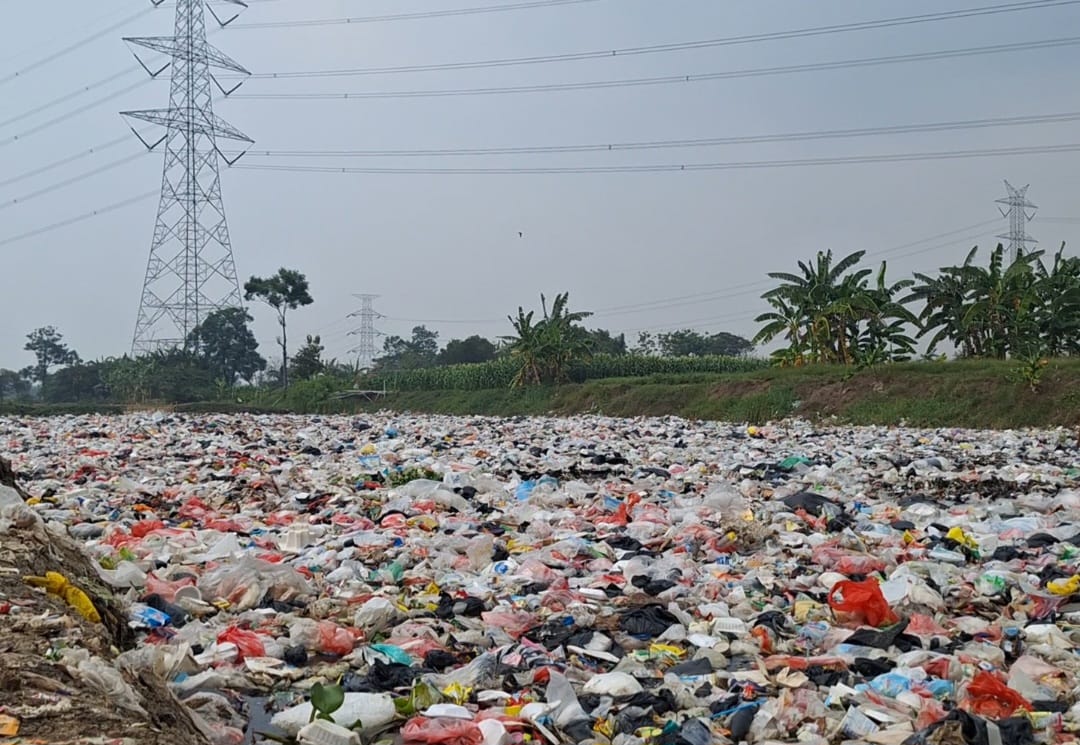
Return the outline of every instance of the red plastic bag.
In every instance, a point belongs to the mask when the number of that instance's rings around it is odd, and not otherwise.
[[[829,592],[828,601],[831,608],[835,611],[849,615],[853,620],[875,627],[887,626],[899,622],[899,617],[892,611],[882,593],[879,585],[875,580],[869,579],[859,582],[847,580],[838,582]]]
[[[158,520],[145,520],[134,523],[131,528],[131,535],[137,538],[141,538],[157,530],[165,529],[165,522]]]
[[[484,739],[483,733],[474,721],[460,719],[415,717],[407,722],[402,730],[402,740],[405,745],[480,745]]]
[[[239,628],[235,626],[229,626],[220,633],[217,638],[219,644],[228,642],[233,644],[237,647],[238,653],[237,661],[239,662],[246,658],[265,657],[265,648],[260,635],[252,631]]]
[[[342,656],[348,655],[353,651],[356,640],[348,630],[329,621],[319,621],[318,626],[318,636],[317,647],[320,652],[327,654]]]
[[[1033,710],[1032,705],[1017,692],[1010,688],[996,676],[986,671],[980,671],[968,686],[966,691],[967,699],[963,707],[971,712],[995,720],[1005,719],[1013,715],[1017,709]]]

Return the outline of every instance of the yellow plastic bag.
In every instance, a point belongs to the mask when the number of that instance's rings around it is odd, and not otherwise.
[[[1060,578],[1049,581],[1046,586],[1050,593],[1061,596],[1067,596],[1072,595],[1080,591],[1080,575],[1075,575],[1068,578]]]
[[[978,542],[968,533],[958,526],[950,529],[946,535],[947,538],[972,550],[979,550]]]
[[[464,686],[457,682],[453,682],[440,692],[455,703],[461,705],[467,702],[472,692],[472,688]]]
[[[101,623],[101,617],[90,599],[81,589],[71,584],[65,576],[56,572],[47,572],[45,577],[29,576],[24,578],[25,582],[33,586],[45,588],[48,593],[61,597],[85,619],[94,623]]]

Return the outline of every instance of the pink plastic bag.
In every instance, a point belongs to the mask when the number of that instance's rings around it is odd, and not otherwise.
[[[320,621],[318,625],[318,632],[317,649],[322,653],[340,656],[348,655],[353,651],[356,641],[355,637],[346,629],[337,625],[330,621]]]
[[[504,631],[511,637],[517,639],[528,630],[537,625],[537,620],[533,614],[522,611],[491,611],[480,614],[485,625],[492,627],[496,627]]]
[[[474,721],[460,719],[415,717],[407,722],[402,730],[402,742],[406,745],[479,745],[484,741],[483,733]]]

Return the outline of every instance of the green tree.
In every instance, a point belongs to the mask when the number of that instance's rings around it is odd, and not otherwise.
[[[266,368],[266,360],[258,354],[258,343],[249,325],[254,320],[243,308],[225,308],[209,314],[197,328],[192,331],[189,340],[189,348],[204,360],[212,375],[232,387],[238,379],[250,382],[256,373]]]
[[[1045,355],[1080,354],[1080,258],[1064,256],[1064,244],[1047,267],[1041,250],[1023,254],[1007,265],[1004,248],[999,244],[991,253],[986,267],[975,264],[978,247],[972,248],[961,265],[941,268],[937,277],[916,273],[917,283],[912,289],[910,298],[925,303],[918,319],[921,323],[920,336],[931,335],[928,352],[933,353],[939,344],[949,341],[961,357],[976,357],[1037,359]]]
[[[481,363],[496,359],[497,349],[494,343],[487,339],[478,335],[474,335],[464,339],[453,339],[448,342],[443,350],[438,353],[437,360],[438,365],[448,365]]]
[[[37,361],[34,367],[34,380],[43,386],[51,368],[60,365],[72,365],[79,362],[79,355],[63,343],[63,337],[54,326],[46,326],[35,330],[27,335],[27,342],[24,349],[33,353]]]
[[[49,376],[42,387],[41,398],[48,403],[64,403],[101,402],[109,399],[109,389],[103,376],[107,366],[105,362],[90,361],[73,364],[60,369]]]
[[[29,381],[17,371],[6,369],[0,369],[0,402],[7,400],[16,400],[25,398],[29,396],[31,387]]]
[[[767,275],[783,283],[762,295],[773,309],[757,317],[756,322],[765,324],[754,338],[754,343],[766,343],[782,334],[789,346],[774,353],[772,358],[781,364],[801,364],[811,362],[831,364],[873,364],[880,361],[907,359],[914,353],[914,340],[908,336],[908,326],[918,319],[903,306],[913,298],[900,299],[896,296],[913,283],[907,280],[889,285],[885,280],[886,265],[881,265],[875,287],[869,287],[867,281],[873,271],[857,266],[866,252],[855,252],[834,263],[831,251],[818,252],[814,263],[797,262],[801,274],[778,272]]]
[[[306,338],[306,344],[293,356],[291,365],[294,378],[301,380],[309,380],[326,371],[327,365],[322,358],[324,348],[321,342],[321,337],[317,335],[313,336],[309,334]]]
[[[504,337],[510,344],[511,356],[518,361],[520,368],[513,381],[515,387],[545,383],[565,382],[571,361],[590,357],[591,351],[588,334],[579,323],[593,314],[586,312],[569,312],[568,307],[568,292],[556,296],[549,312],[545,296],[541,295],[543,318],[534,321],[535,315],[534,310],[527,313],[519,306],[517,317],[508,316],[516,335]]]
[[[726,332],[720,332],[707,336],[690,328],[657,335],[657,345],[661,355],[671,357],[718,355],[725,356],[739,356],[747,354],[755,349],[753,343],[742,337]]]
[[[1048,356],[1080,355],[1080,257],[1064,257],[1064,242],[1055,255],[1049,269],[1040,258],[1035,266],[1036,288],[1041,300],[1036,310],[1037,323]]]
[[[288,351],[286,321],[287,311],[312,304],[313,300],[310,294],[308,281],[302,273],[282,267],[277,274],[266,278],[252,277],[244,284],[245,300],[260,299],[276,311],[281,329],[281,334],[277,339],[282,351],[281,382],[283,387],[288,387]]]
[[[184,403],[207,400],[217,395],[217,388],[213,374],[204,360],[192,351],[174,348],[167,350],[161,350],[149,355],[148,363],[153,371],[148,380],[148,395],[151,400]]]
[[[634,354],[644,356],[655,356],[659,354],[659,345],[656,336],[650,332],[646,331],[641,331],[638,336],[637,343],[632,350]]]
[[[603,329],[595,329],[586,331],[591,353],[598,355],[609,355],[616,356],[628,354],[627,342],[624,334],[613,336],[609,330]]]
[[[402,370],[432,367],[436,364],[439,352],[437,332],[431,331],[422,325],[413,328],[411,339],[407,340],[395,335],[387,337],[384,341],[384,355],[376,360],[376,366],[380,369]]]

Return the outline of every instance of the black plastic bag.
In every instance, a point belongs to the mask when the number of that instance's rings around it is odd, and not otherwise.
[[[654,638],[661,635],[671,627],[678,623],[678,619],[663,607],[654,605],[634,609],[625,614],[619,621],[619,626],[621,630],[635,637]]]

